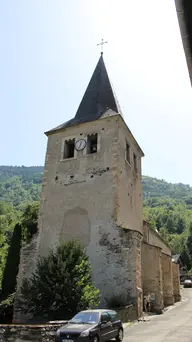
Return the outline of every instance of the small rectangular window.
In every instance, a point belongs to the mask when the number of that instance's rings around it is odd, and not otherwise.
[[[134,167],[134,171],[137,172],[137,158],[135,154],[133,156]]]
[[[66,141],[65,140],[64,149],[64,159],[71,158],[75,157],[74,156],[75,144],[75,139],[71,139]]]
[[[97,144],[98,136],[97,134],[91,134],[93,135],[88,135],[87,140],[87,153],[90,154],[97,153],[97,148],[98,148]]]
[[[126,143],[126,159],[130,164],[130,147],[128,143]]]

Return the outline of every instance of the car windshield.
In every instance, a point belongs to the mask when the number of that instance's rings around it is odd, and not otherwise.
[[[98,323],[99,319],[99,313],[97,312],[80,312],[71,319],[70,323],[81,324],[93,324]]]

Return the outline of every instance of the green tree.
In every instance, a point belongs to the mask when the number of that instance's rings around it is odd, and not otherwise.
[[[192,221],[190,221],[189,226],[189,235],[191,235],[192,237]]]
[[[185,266],[187,266],[187,269],[190,270],[192,265],[191,262],[190,256],[189,255],[188,250],[184,249],[182,253],[181,252],[181,257]]]
[[[8,238],[9,228],[8,221],[6,215],[0,215],[0,285],[1,283],[3,274],[4,267],[5,265],[8,248]],[[1,285],[0,286],[1,288]]]
[[[178,234],[182,234],[186,229],[186,225],[184,220],[181,216],[178,220],[177,227],[177,232]]]
[[[48,256],[40,259],[37,264],[37,269],[29,280],[25,279],[21,288],[21,292],[20,305],[26,308],[26,311],[31,313],[35,317],[41,317],[48,314],[49,319],[68,319],[80,310],[92,307],[99,303],[99,290],[96,289],[92,283],[91,276],[91,268],[87,257],[80,244],[73,240],[74,241],[67,242],[57,248],[55,252],[52,251]]]
[[[192,262],[192,221],[190,221],[189,228],[189,230],[188,235],[186,243],[187,249],[189,256],[189,257]]]
[[[9,203],[3,202],[5,201],[0,200],[0,215],[5,215],[11,211],[12,211],[12,207]]]
[[[2,282],[2,299],[4,299],[15,292],[16,284],[16,279],[18,271],[19,266],[20,256],[21,241],[22,233],[21,226],[20,224],[16,224],[11,240],[11,243],[8,252],[6,263],[4,270]]]
[[[159,230],[159,233],[163,239],[167,242],[169,241],[168,236],[169,238],[169,235],[166,228],[165,227],[161,227]]]
[[[183,249],[183,239],[182,235],[174,234],[172,234],[168,236],[168,242],[170,247],[173,254],[180,254]]]
[[[174,233],[175,232],[175,228],[173,216],[172,218],[171,214],[168,218],[166,226],[167,226],[167,229],[169,233]]]
[[[24,210],[24,212],[21,221],[22,221],[23,233],[23,237],[26,242],[29,242],[33,235],[37,233],[38,225],[38,220],[39,206],[40,206],[39,202],[33,202],[29,204],[28,204]]]

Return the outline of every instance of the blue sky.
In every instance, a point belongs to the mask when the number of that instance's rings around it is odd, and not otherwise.
[[[192,184],[191,132],[192,122],[192,93],[175,9],[174,0],[141,0],[137,1],[125,0],[8,0],[0,2],[0,97],[1,128],[0,141],[1,148],[0,165],[43,165],[47,139],[43,132],[73,117],[75,113],[99,57],[99,49],[96,45],[102,37],[108,41],[104,50],[104,59],[127,124],[145,153],[142,173],[172,182],[180,182]]]

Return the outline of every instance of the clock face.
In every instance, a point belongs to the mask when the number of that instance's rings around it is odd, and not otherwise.
[[[83,139],[78,139],[80,140],[76,141],[75,146],[76,150],[79,151],[83,150],[84,149],[86,145],[86,141]]]

